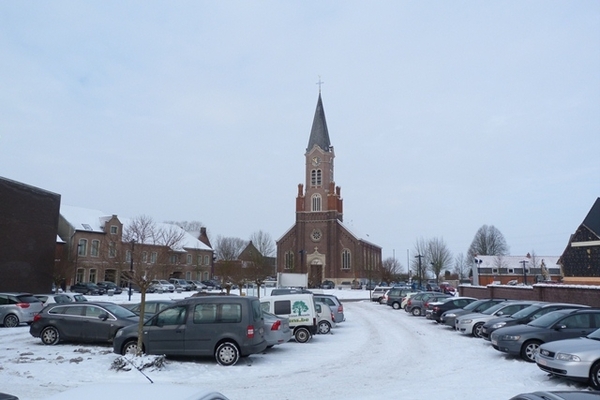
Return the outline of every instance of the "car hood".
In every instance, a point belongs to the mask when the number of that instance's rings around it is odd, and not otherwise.
[[[488,320],[485,325],[487,326],[488,325],[490,326],[497,323],[502,322],[510,323],[516,320],[514,320],[514,319],[509,316],[503,316],[499,317],[494,317]]]
[[[517,326],[512,326],[500,328],[492,333],[492,335],[507,335],[505,334],[514,335],[521,335],[534,334],[540,332],[546,331],[550,328],[544,328],[526,325],[515,325]]]
[[[593,351],[600,354],[600,343],[598,340],[590,339],[583,337],[578,337],[580,338],[565,339],[546,343],[541,346],[543,349],[548,350],[552,352],[571,353],[578,353],[586,351]]]

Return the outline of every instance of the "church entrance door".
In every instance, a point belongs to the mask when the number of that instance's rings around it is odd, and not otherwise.
[[[324,267],[320,264],[312,264],[314,265],[310,265],[310,270],[309,274],[308,281],[309,288],[315,288],[319,287],[323,279],[322,271]]]

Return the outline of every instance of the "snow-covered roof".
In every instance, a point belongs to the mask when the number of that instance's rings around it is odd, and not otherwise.
[[[172,249],[180,252],[186,249],[213,250],[211,248],[194,236],[177,225],[158,222],[154,222],[157,229],[162,230],[166,232],[170,232],[171,230],[175,230],[178,234],[183,232],[183,237],[177,248]],[[123,225],[124,232],[130,224],[131,226],[133,220],[129,218],[119,218],[119,219]]]
[[[528,258],[527,256],[491,256],[487,255],[485,256],[475,256],[475,259],[478,259],[482,261],[480,268],[494,268],[498,267],[498,263],[501,262],[503,268],[522,268],[523,266],[522,261],[528,261],[526,268],[535,268],[532,264],[533,260],[533,257]],[[539,267],[543,261],[546,267],[555,267],[560,257],[558,256],[543,256],[535,255],[535,259],[536,267]]]

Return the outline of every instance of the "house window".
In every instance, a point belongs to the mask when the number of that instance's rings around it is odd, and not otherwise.
[[[498,274],[498,268],[492,268],[492,273],[494,274]]]
[[[109,247],[109,257],[112,258],[116,257],[116,247],[115,242],[110,242]]]
[[[87,239],[81,239],[79,240],[78,249],[78,256],[86,256],[87,254]]]
[[[91,282],[96,283],[96,276],[97,272],[96,269],[90,269],[89,274],[89,282]]]
[[[314,194],[312,197],[312,202],[311,209],[313,212],[316,211],[321,211],[321,195],[319,194]]]
[[[344,249],[342,252],[342,269],[350,269],[351,267],[351,254],[349,250],[348,249]]]
[[[110,230],[110,234],[117,234],[118,232],[118,226],[111,225]]]
[[[143,263],[147,263],[148,259],[148,255],[147,252],[144,251],[142,254],[142,261]]]
[[[190,265],[192,264],[192,256],[193,255],[189,254],[187,256],[187,264]],[[188,279],[189,281],[189,278]]]
[[[157,260],[157,252],[152,252],[151,255],[151,259],[150,263],[152,264],[156,264]]]
[[[132,258],[132,254],[130,250],[127,250],[126,253],[126,262],[131,262]]]
[[[174,254],[169,257],[169,260],[170,264],[177,264],[178,262],[178,256]]]
[[[204,257],[204,263],[205,265],[209,265],[210,264],[209,261],[209,257],[210,256],[206,255]]]
[[[186,280],[191,280],[191,274],[193,274],[189,271],[187,271],[186,274]]]
[[[208,271],[206,271],[202,274],[204,275],[204,280],[208,280],[209,279],[209,275]]]
[[[100,241],[98,240],[92,240],[91,248],[90,251],[90,255],[93,257],[98,257],[99,255],[99,251]]]
[[[76,275],[76,283],[83,282],[84,280],[84,269],[78,269]]]
[[[508,273],[510,274],[514,274],[514,269],[510,268],[509,270],[508,268]]]

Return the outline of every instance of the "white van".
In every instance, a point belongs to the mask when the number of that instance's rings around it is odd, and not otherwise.
[[[287,294],[263,297],[260,300],[262,309],[276,315],[289,318],[289,325],[293,330],[293,334],[297,342],[302,343],[308,342],[317,331],[317,314],[313,295],[309,293],[300,293],[296,294]]]

